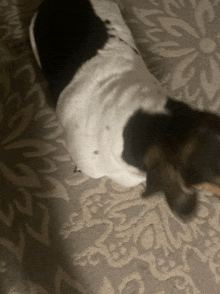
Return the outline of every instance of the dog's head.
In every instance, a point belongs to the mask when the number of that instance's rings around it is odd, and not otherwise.
[[[197,200],[196,185],[206,182],[220,186],[220,118],[216,115],[206,112],[202,112],[194,110],[182,103],[174,101],[170,99],[167,104],[167,108],[170,112],[170,120],[168,124],[167,133],[159,140],[154,143],[145,153],[143,161],[147,171],[147,189],[143,196],[150,195],[158,191],[164,191],[168,203],[171,209],[183,218],[191,215],[196,210],[197,204]]]

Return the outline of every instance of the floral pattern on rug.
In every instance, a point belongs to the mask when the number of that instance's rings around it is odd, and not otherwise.
[[[17,0],[2,0],[0,4],[0,174],[1,197],[0,206],[0,293],[11,294],[135,294],[191,294],[208,293],[218,294],[220,289],[220,200],[209,192],[199,189],[199,209],[195,218],[186,224],[172,214],[161,192],[147,199],[140,198],[145,184],[129,189],[122,188],[106,178],[94,180],[79,172],[67,152],[62,129],[48,100],[49,93],[46,82],[34,59],[29,43],[28,28],[31,19],[41,1]],[[119,5],[144,59],[152,72],[157,76],[168,93],[177,99],[186,101],[193,106],[219,112],[220,64],[220,21],[218,15],[220,8],[220,0],[115,0]]]
[[[165,59],[171,64],[172,68],[168,78],[170,90],[177,95],[185,96],[189,100],[194,101],[203,95],[208,104],[213,103],[209,108],[215,112],[218,108],[220,103],[216,98],[220,87],[219,83],[220,73],[219,63],[220,59],[220,36],[218,28],[220,24],[218,13],[219,1],[211,1],[207,0],[199,1],[192,1],[184,0],[182,1],[148,1],[144,8],[132,7],[135,16],[145,27],[145,38],[140,42],[147,42],[149,44],[149,50]],[[203,101],[198,105],[202,107],[201,103],[206,103]]]

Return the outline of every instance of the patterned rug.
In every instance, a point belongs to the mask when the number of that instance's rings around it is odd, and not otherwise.
[[[29,42],[28,25],[41,0],[0,0],[0,7],[0,185],[1,189],[0,208],[0,293],[11,294],[155,294],[220,294],[220,200],[209,192],[200,191],[198,214],[190,222],[185,223],[172,214],[161,193],[146,200],[140,197],[144,185],[129,189],[122,188],[106,178],[94,180],[79,172],[74,172],[75,166],[67,152],[63,138],[63,131],[47,98],[49,94],[46,82],[34,59]],[[147,65],[171,96],[202,109],[220,112],[219,92],[220,88],[220,0],[117,0],[119,5]]]

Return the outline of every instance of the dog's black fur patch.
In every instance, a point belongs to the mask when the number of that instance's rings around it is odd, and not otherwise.
[[[122,157],[127,163],[147,172],[147,188],[143,196],[147,196],[159,191],[164,191],[168,203],[172,210],[182,217],[190,216],[195,210],[197,206],[197,194],[195,188],[196,185],[206,182],[220,186],[220,120],[219,116],[208,112],[196,110],[191,108],[187,105],[169,98],[166,105],[167,114],[150,114],[140,109],[129,119],[124,129],[123,135],[124,141],[124,149]]]
[[[50,89],[53,101],[56,103],[61,92],[69,83],[79,68],[88,60],[97,54],[97,51],[103,47],[107,41],[109,36],[104,22],[95,14],[90,2],[87,0],[82,0],[78,1],[74,0],[67,0],[63,1],[57,0],[44,0],[38,9],[38,13],[34,28],[34,35],[42,67],[42,70],[49,84]]]
[[[174,100],[168,97],[166,108],[169,112],[168,114],[150,114],[141,109],[137,110],[129,120],[124,129],[123,135],[124,141],[124,150],[122,156],[126,162],[144,171],[147,170],[143,162],[143,158],[148,148],[150,148],[155,144],[159,144],[165,148],[165,150],[171,154],[176,153],[179,146],[182,146],[184,142],[188,137],[191,130],[198,122],[199,112],[195,111],[185,104]]]

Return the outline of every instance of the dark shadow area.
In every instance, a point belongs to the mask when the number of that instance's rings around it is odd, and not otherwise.
[[[45,97],[49,96],[46,82],[34,59],[29,40],[29,25],[34,13],[41,1],[20,0],[15,2],[6,1],[0,12],[0,23],[5,29],[0,31],[0,73],[1,77],[0,88],[0,139],[1,143],[0,156],[0,208],[2,221],[0,227],[0,275],[0,293],[3,294],[13,290],[19,294],[30,294],[34,284],[46,289],[50,294],[57,293],[55,286],[55,279],[58,269],[62,268],[72,280],[76,280],[80,273],[74,272],[71,256],[66,251],[64,243],[59,234],[59,214],[61,210],[70,205],[63,200],[55,202],[53,197],[38,198],[35,194],[43,192],[42,185],[46,192],[51,193],[52,187],[44,178],[45,174],[33,174],[33,168],[37,171],[46,167],[40,157],[29,158],[24,156],[24,152],[33,152],[37,150],[32,146],[17,147],[21,142],[38,139],[43,141],[45,133],[43,126],[34,121],[39,105]],[[61,292],[70,294],[79,292],[66,284],[68,283],[63,283]],[[41,152],[48,152],[39,145]],[[51,103],[49,98],[47,106]]]

